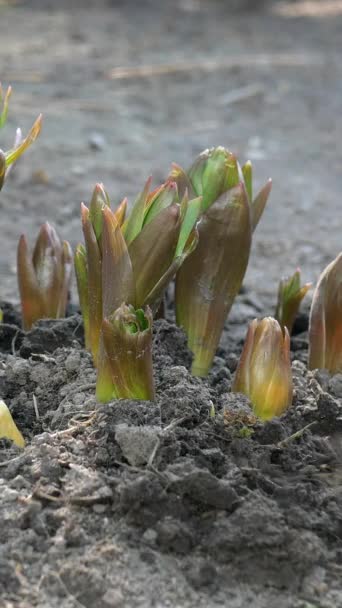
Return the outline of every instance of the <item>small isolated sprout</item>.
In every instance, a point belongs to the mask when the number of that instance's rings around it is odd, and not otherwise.
[[[312,285],[311,283],[307,283],[301,286],[301,280],[300,269],[297,269],[293,275],[282,279],[279,284],[277,305],[276,307],[275,318],[284,330],[286,326],[290,334],[291,334],[294,322],[298,313],[301,302]]]
[[[288,409],[292,402],[292,377],[290,357],[290,339],[286,326],[283,332],[278,322],[269,316],[260,321],[256,319],[250,323],[242,353],[234,379],[232,390],[246,395],[250,400],[253,406],[254,413],[264,421],[280,415]]]

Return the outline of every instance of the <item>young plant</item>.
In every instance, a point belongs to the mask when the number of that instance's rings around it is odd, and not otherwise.
[[[342,251],[325,269],[320,276],[313,295],[309,323],[309,369],[325,369],[334,374],[342,372]]]
[[[27,136],[23,139],[21,130],[18,128],[16,132],[14,143],[12,148],[6,152],[0,151],[0,191],[9,173],[11,166],[37,138],[41,129],[42,115],[39,115],[30,130]],[[0,82],[0,129],[4,126],[7,120],[9,101],[12,90],[10,86],[4,94],[4,92]]]
[[[114,313],[105,318],[102,323],[101,344],[96,393],[97,399],[101,402],[106,402],[115,399],[128,399],[153,400],[155,396],[154,387],[152,357],[152,314],[150,308],[135,310],[133,306],[122,304]]]
[[[126,200],[113,212],[109,206],[109,199],[101,184],[96,186],[89,208],[82,204],[81,211],[85,246],[79,245],[76,250],[75,259],[75,266],[81,309],[84,320],[86,345],[93,354],[94,365],[98,364],[101,328],[103,319],[108,317],[124,303],[138,309],[143,309],[149,304],[153,314],[157,310],[166,287],[186,258],[196,247],[198,239],[196,224],[201,211],[201,202],[199,198],[189,201],[187,195],[180,201],[176,184],[167,182],[150,193],[150,178],[136,201],[128,218],[125,220]]]
[[[235,298],[240,289],[248,264],[253,232],[257,225],[264,209],[271,189],[270,179],[253,200],[252,190],[252,166],[249,161],[241,168],[236,158],[226,149],[220,147],[202,152],[187,173],[175,164],[169,177],[176,182],[181,193],[187,190],[190,196],[202,196],[203,215],[198,227],[199,235],[199,245],[178,271],[176,279],[176,317],[178,325],[184,328],[187,335],[189,348],[194,354],[192,374],[204,377],[208,373],[219,342],[225,321]]]
[[[8,439],[12,441],[19,447],[23,448],[25,445],[25,441],[22,435],[18,429],[7,406],[4,401],[0,399],[0,439],[4,438]]]
[[[32,255],[30,252],[25,235],[21,235],[18,245],[17,256],[17,272],[21,303],[23,323],[23,328],[28,331],[36,321],[43,318],[60,318],[65,316],[72,271],[72,251],[69,243],[65,241],[61,242],[54,228],[47,223],[41,226]]]
[[[287,328],[282,329],[275,319],[268,317],[260,321],[256,319],[250,323],[242,353],[236,372],[232,390],[246,395],[253,404],[254,413],[262,419],[267,420],[280,415],[289,408],[292,402],[292,378],[290,356],[290,340]]]
[[[284,278],[280,281],[278,291],[278,297],[275,315],[276,320],[278,321],[282,328],[287,327],[289,334],[291,334],[294,322],[297,315],[302,300],[312,285],[311,283],[307,283],[302,286],[300,284],[301,280],[300,273],[300,269],[297,269],[295,273],[292,276]]]

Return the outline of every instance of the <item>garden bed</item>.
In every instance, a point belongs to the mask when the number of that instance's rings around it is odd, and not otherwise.
[[[342,602],[340,578],[342,570],[342,499],[341,484],[342,376],[306,370],[307,347],[306,314],[302,314],[292,339],[294,386],[294,404],[284,416],[262,424],[253,417],[247,398],[229,391],[245,333],[247,320],[261,315],[258,302],[245,292],[237,299],[208,379],[193,378],[188,371],[191,361],[183,333],[173,324],[169,313],[154,325],[154,359],[157,395],[156,403],[118,401],[99,406],[94,398],[95,374],[89,354],[83,349],[82,319],[77,313],[61,321],[43,321],[26,335],[18,327],[19,316],[10,305],[3,305],[5,323],[0,326],[0,392],[28,443],[22,452],[2,439],[0,455],[1,515],[0,595],[3,607],[68,607],[209,606],[280,606],[296,608],[340,606]]]

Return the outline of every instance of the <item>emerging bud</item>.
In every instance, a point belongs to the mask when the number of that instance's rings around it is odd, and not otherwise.
[[[100,345],[100,335],[103,319],[108,317],[124,302],[138,309],[150,304],[154,313],[158,307],[165,289],[185,259],[194,249],[197,244],[198,234],[196,226],[201,210],[201,202],[199,198],[189,201],[186,195],[179,204],[176,184],[169,181],[150,193],[149,188],[152,180],[148,179],[142,192],[138,197],[128,218],[124,221],[127,202],[125,198],[114,213],[110,208],[108,198],[102,186],[98,185],[95,189],[89,210],[82,203],[81,210],[86,249],[78,249],[75,263],[79,294],[86,334],[86,343],[92,352],[95,365],[98,361]]]
[[[244,393],[252,403],[255,414],[264,420],[267,420],[280,415],[289,408],[292,402],[292,378],[290,356],[290,339],[286,326],[283,332],[279,324],[275,319],[269,317],[259,321],[255,319],[249,326],[241,357],[237,369],[232,389],[235,392]]]
[[[25,445],[25,441],[22,435],[18,429],[7,406],[4,401],[0,400],[0,439],[5,438],[11,440],[16,445],[22,449]]]
[[[187,189],[191,197],[202,196],[202,207],[204,212],[225,192],[243,182],[245,186],[251,209],[252,227],[254,232],[266,205],[271,189],[272,181],[268,180],[253,200],[252,175],[252,165],[249,160],[241,167],[235,156],[228,150],[221,146],[215,148],[207,149],[200,154],[187,172],[177,165],[173,164],[169,179],[177,183],[181,197]]]
[[[287,327],[290,334],[302,300],[312,285],[311,283],[304,284],[302,287],[300,284],[300,271],[298,268],[293,275],[282,279],[279,284],[277,305],[276,307],[275,318],[280,324],[282,328]]]
[[[199,233],[199,244],[196,250],[183,265],[176,278],[176,313],[177,323],[184,328],[188,338],[188,344],[194,355],[192,371],[195,375],[205,376],[208,372],[218,345],[225,320],[242,283],[247,267],[251,245],[251,237],[265,207],[271,188],[271,180],[264,186],[253,201],[252,196],[252,166],[249,161],[241,168],[235,156],[223,147],[216,147],[201,153],[187,173],[177,165],[173,165],[169,178],[177,183],[180,194],[188,192],[193,196],[201,195],[203,215],[198,227]]]
[[[205,376],[210,369],[226,318],[241,286],[248,262],[251,244],[251,224],[250,209],[244,185],[240,184],[222,195],[207,211],[198,226],[199,242],[197,247],[178,272],[176,280],[176,314],[177,324],[185,329],[188,339],[188,345],[194,356],[192,371],[194,375]]]
[[[25,235],[21,236],[18,244],[17,263],[18,280],[21,302],[24,330],[29,330],[36,321],[43,318],[61,318],[65,315],[71,278],[72,262],[72,252],[68,242],[61,242],[55,230],[46,222],[41,226],[32,256],[29,251]]]
[[[96,393],[97,399],[101,402],[107,402],[113,399],[124,399],[153,400],[155,395],[154,388],[152,358],[152,314],[149,308],[135,310],[133,306],[122,304],[113,314],[103,320],[102,327],[102,346],[99,360]]]
[[[327,266],[320,276],[314,292],[310,314],[309,327],[309,369],[325,369],[334,374],[342,372],[342,252]]]

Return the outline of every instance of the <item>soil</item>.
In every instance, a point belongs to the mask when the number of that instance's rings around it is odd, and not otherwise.
[[[82,320],[78,314],[61,321],[43,321],[26,335],[15,324],[15,310],[5,305],[5,323],[0,326],[0,392],[28,443],[23,452],[0,440],[1,527],[0,588],[1,606],[77,607],[198,606],[241,606],[306,608],[310,606],[335,607],[342,605],[342,498],[341,487],[342,373],[331,377],[323,371],[306,372],[307,338],[305,331],[292,337],[294,385],[294,404],[287,414],[263,425],[253,417],[247,398],[229,392],[241,347],[246,320],[259,314],[247,293],[239,297],[208,379],[193,378],[189,372],[191,361],[183,333],[173,324],[171,312],[154,326],[154,357],[157,397],[156,402],[117,401],[107,405],[97,405],[94,397],[95,375],[90,356],[82,346]],[[303,314],[298,327],[302,329],[307,320]]]
[[[295,392],[293,407],[279,419],[263,424],[253,418],[248,400],[229,391],[249,319],[273,313],[279,277],[301,265],[304,281],[313,280],[341,248],[340,192],[341,188],[341,16],[292,19],[277,14],[278,3],[268,3],[251,13],[226,1],[123,2],[93,3],[0,2],[1,81],[13,84],[12,111],[0,145],[8,148],[17,122],[26,130],[40,110],[44,113],[44,129],[39,141],[19,163],[1,193],[0,307],[4,310],[4,323],[0,325],[0,392],[28,444],[22,452],[0,439],[0,608],[212,608],[226,606],[230,608],[342,608],[342,375],[306,371],[308,301],[298,317],[291,343]],[[165,177],[172,160],[186,167],[202,148],[222,143],[243,159],[252,158],[257,186],[272,176],[275,182],[268,207],[256,234],[245,286],[231,312],[209,378],[196,380],[189,373],[191,359],[182,332],[175,325],[169,295],[166,319],[154,323],[154,359],[157,395],[156,403],[122,401],[99,407],[94,396],[95,371],[83,346],[83,326],[75,303],[64,321],[43,321],[27,335],[21,329],[15,273],[15,245],[22,231],[33,241],[42,222],[49,220],[74,247],[81,238],[79,202],[89,200],[94,183],[102,180],[115,203],[127,194],[131,201],[150,172],[157,183]]]

